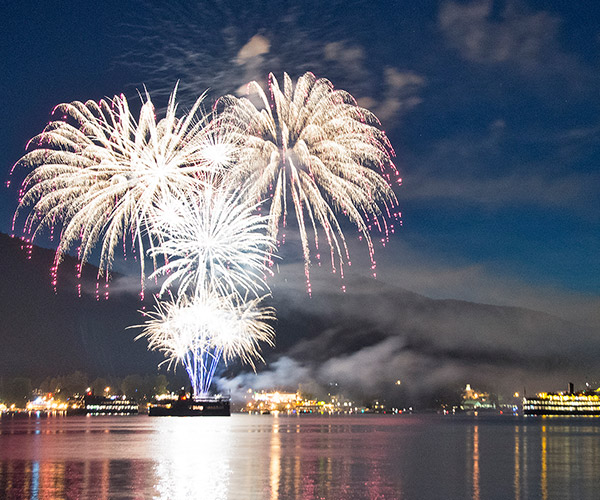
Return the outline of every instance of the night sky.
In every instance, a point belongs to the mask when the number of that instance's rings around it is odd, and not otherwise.
[[[162,106],[178,80],[183,108],[208,88],[210,101],[226,93],[240,93],[249,80],[265,82],[270,71],[280,79],[285,71],[295,78],[309,70],[347,91],[379,117],[395,149],[404,184],[396,190],[403,216],[403,225],[387,246],[377,248],[378,284],[360,280],[368,274],[368,257],[349,231],[356,285],[376,303],[378,294],[390,295],[389,287],[396,287],[432,298],[526,308],[556,316],[586,329],[587,348],[600,353],[600,340],[590,333],[600,331],[600,4],[596,1],[370,1],[214,2],[102,2],[95,6],[61,2],[16,2],[0,8],[3,28],[0,32],[1,158],[4,181],[30,138],[43,130],[56,103],[101,98],[123,92],[133,103],[144,84],[154,100]],[[280,273],[273,281],[273,294],[305,293],[299,250],[292,241],[284,252]],[[0,189],[0,232],[9,233],[17,196],[15,187]],[[308,311],[324,306],[317,293],[330,297],[328,269],[315,269],[315,293],[302,301]],[[488,333],[484,323],[480,328],[488,349],[506,349],[503,329]],[[547,338],[541,329],[532,344],[559,342],[557,331]],[[454,331],[443,340],[459,349],[466,340]],[[15,179],[17,186],[24,173],[18,170]],[[366,317],[374,310],[365,301]]]

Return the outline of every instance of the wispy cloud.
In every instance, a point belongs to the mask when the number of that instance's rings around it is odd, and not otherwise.
[[[359,97],[358,103],[362,106],[373,111],[385,126],[393,126],[408,112],[417,106],[422,102],[421,94],[422,88],[426,85],[426,81],[424,77],[412,71],[401,71],[393,67],[386,67],[384,71],[384,76],[385,88],[379,101],[371,97]]]
[[[455,134],[431,143],[426,150],[412,155],[407,161],[408,166],[403,178],[402,198],[437,201],[452,201],[493,209],[516,204],[527,206],[554,208],[567,208],[571,213],[592,219],[600,217],[600,212],[591,208],[597,205],[600,188],[600,176],[596,170],[589,167],[590,157],[596,148],[598,133],[596,126],[569,128],[551,132],[514,123],[507,124],[503,119],[495,119],[489,126],[476,134],[470,133]],[[518,152],[529,149],[542,151],[539,158],[523,157]]]
[[[443,388],[456,387],[467,382],[486,385],[506,394],[526,387],[531,391],[562,387],[567,379],[582,385],[600,366],[592,353],[600,346],[600,301],[596,295],[586,295],[551,286],[532,285],[520,276],[494,273],[483,264],[458,264],[413,247],[398,238],[379,252],[379,280],[362,277],[360,266],[347,274],[346,293],[341,293],[334,280],[324,272],[314,274],[313,298],[309,300],[300,283],[286,278],[294,273],[302,274],[301,264],[282,265],[281,275],[276,275],[273,290],[279,309],[280,320],[278,335],[284,340],[277,350],[283,361],[276,372],[268,368],[257,375],[245,374],[243,387],[250,388],[260,383],[263,388],[282,380],[290,390],[309,380],[325,389],[330,382],[340,382],[343,391],[358,398],[378,394],[390,398],[421,402]],[[287,317],[293,310],[294,330],[290,332]],[[403,381],[400,389],[396,384],[397,379]]]
[[[444,200],[454,200],[464,204],[472,204],[492,208],[504,207],[513,203],[542,207],[568,207],[576,212],[584,213],[586,217],[596,217],[600,215],[595,211],[589,209],[589,203],[594,203],[600,186],[600,175],[591,173],[582,173],[564,174],[557,176],[539,174],[517,173],[484,178],[466,177],[459,174],[451,177],[430,176],[423,173],[418,173],[411,179],[410,175],[405,181],[407,188],[403,193],[403,199]]]
[[[587,294],[566,289],[556,285],[534,285],[519,275],[508,272],[500,274],[491,270],[483,263],[471,263],[463,264],[450,261],[446,256],[437,256],[399,241],[393,243],[387,252],[379,252],[382,275],[392,283],[397,283],[404,288],[432,298],[461,300],[494,305],[521,307],[556,315],[568,321],[600,330],[600,298],[594,294]]]
[[[450,1],[443,4],[439,12],[438,20],[439,26],[451,46],[458,51],[463,58],[476,63],[485,64],[511,64],[525,74],[532,76],[539,75],[546,76],[550,73],[562,75],[570,80],[583,71],[576,57],[561,49],[558,38],[561,21],[556,16],[544,11],[530,12],[521,7],[518,2],[508,1],[502,9],[494,0],[477,0],[466,4]]]

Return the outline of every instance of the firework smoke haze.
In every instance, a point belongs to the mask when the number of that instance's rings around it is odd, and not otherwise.
[[[328,44],[347,37],[347,33],[334,20],[342,2],[336,0],[325,3],[314,0],[302,6],[279,0],[267,3],[253,0],[241,3],[218,0],[192,4],[177,0],[168,4],[140,2],[134,16],[128,20],[127,51],[116,64],[136,65],[143,76],[143,81],[161,95],[169,94],[164,82],[181,79],[180,89],[182,97],[192,102],[199,89],[210,88],[217,96],[244,90],[249,81],[262,79],[271,71],[280,73],[292,66],[299,75],[310,70],[322,73],[328,68],[330,75],[335,65]],[[358,72],[336,71],[334,77],[344,76],[344,85],[352,80],[354,90],[364,85],[364,68]],[[359,0],[362,22],[371,10],[367,1]],[[158,22],[162,29],[155,29]]]
[[[350,262],[344,235],[335,213],[342,213],[357,226],[369,249],[374,274],[375,265],[370,231],[375,225],[387,238],[394,225],[388,226],[386,220],[395,208],[396,198],[390,184],[401,181],[392,161],[393,150],[376,117],[366,109],[359,107],[350,93],[335,89],[328,80],[306,73],[294,84],[286,73],[282,89],[272,73],[269,77],[270,99],[257,82],[249,83],[249,98],[223,97],[219,103],[224,107],[222,118],[227,123],[240,124],[240,137],[244,138],[239,163],[228,172],[234,184],[240,183],[247,187],[249,196],[258,199],[271,195],[269,231],[275,238],[287,223],[289,197],[296,218],[300,234],[309,292],[310,245],[309,236],[312,231],[316,256],[320,260],[318,226],[323,230],[330,250],[332,270],[343,272],[343,265]],[[258,98],[258,108],[250,98]]]
[[[138,121],[132,116],[127,99],[122,95],[109,100],[78,102],[58,105],[53,114],[60,114],[60,119],[51,122],[42,133],[31,140],[29,145],[32,149],[16,164],[33,169],[24,180],[15,219],[25,210],[30,210],[23,227],[33,240],[44,228],[49,228],[53,236],[56,227],[60,228],[56,267],[64,254],[78,244],[77,253],[82,264],[86,262],[96,244],[101,241],[100,272],[109,273],[118,243],[122,241],[124,250],[129,237],[140,264],[143,283],[145,247],[154,243],[151,235],[144,241],[143,230],[149,224],[149,215],[159,200],[184,193],[197,187],[205,175],[213,175],[227,161],[235,146],[222,144],[226,139],[211,126],[211,115],[203,115],[200,111],[203,95],[199,98],[189,112],[180,118],[176,116],[176,89],[171,95],[165,118],[157,120],[153,104],[147,92],[143,97]]]
[[[422,102],[420,93],[427,82],[421,75],[391,65],[376,69],[368,62],[381,56],[366,43],[380,28],[376,14],[378,7],[365,0],[355,0],[349,4],[340,0],[325,2],[310,0],[298,4],[280,0],[265,2],[250,0],[243,3],[218,0],[194,3],[176,0],[167,4],[139,2],[134,14],[127,21],[126,50],[115,63],[117,67],[135,67],[140,79],[134,85],[148,84],[156,96],[167,96],[170,90],[165,83],[180,79],[180,96],[184,102],[193,103],[199,89],[209,89],[215,98],[226,94],[245,95],[248,81],[264,82],[269,72],[279,75],[288,70],[295,78],[309,71],[326,76],[338,86],[351,92],[361,104],[373,111],[389,128]],[[345,12],[346,22],[338,22],[340,9]]]

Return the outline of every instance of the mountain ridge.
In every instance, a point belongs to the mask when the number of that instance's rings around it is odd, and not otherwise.
[[[399,378],[426,382],[432,378],[460,381],[471,378],[489,381],[500,375],[519,380],[532,374],[541,379],[546,372],[550,384],[569,376],[583,378],[583,372],[595,373],[600,366],[596,358],[597,332],[549,314],[515,306],[502,306],[450,299],[433,299],[385,282],[364,278],[348,279],[346,294],[332,287],[314,293],[311,299],[302,288],[287,288],[275,280],[272,303],[277,309],[276,348],[262,348],[267,365],[258,365],[258,375],[249,374],[236,362],[220,369],[222,379],[234,379],[240,375],[259,384],[261,377],[277,372],[279,360],[290,359],[303,375],[287,374],[292,383],[301,383],[309,376],[324,384],[330,378],[345,378],[348,386],[364,384],[377,388]],[[29,257],[20,240],[0,233],[0,277],[0,314],[5,320],[0,328],[0,376],[24,375],[42,377],[81,370],[92,375],[116,375],[155,372],[162,357],[159,353],[147,351],[145,341],[133,341],[138,331],[127,328],[144,322],[138,310],[151,305],[151,300],[140,301],[136,286],[126,286],[131,277],[114,275],[109,300],[96,300],[95,291],[97,269],[88,264],[81,280],[82,298],[77,295],[76,259],[66,256],[60,267],[56,294],[52,289],[49,270],[54,258],[54,251],[33,246]],[[367,384],[358,374],[380,369]],[[356,366],[345,367],[354,358]]]

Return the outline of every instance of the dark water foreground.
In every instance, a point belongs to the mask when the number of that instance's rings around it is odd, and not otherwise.
[[[600,499],[600,419],[531,419],[423,416],[259,416],[152,418],[143,415],[132,417],[72,417],[0,419],[0,499],[146,499],[332,499],[504,499]]]

